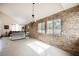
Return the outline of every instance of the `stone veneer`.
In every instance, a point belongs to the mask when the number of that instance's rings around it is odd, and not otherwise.
[[[26,26],[26,31],[29,31],[30,32],[30,36],[37,39],[49,44],[53,45],[62,49],[69,52],[70,53],[74,55],[79,55],[79,5],[77,6],[76,6],[72,8],[68,9],[64,11],[62,11],[58,13],[44,18],[39,20],[36,22],[32,22],[27,25]],[[37,31],[37,27],[38,23],[42,22],[46,22],[50,19],[55,20],[53,19],[57,17],[58,16],[61,18],[62,22],[62,29],[61,36],[50,35],[38,33]],[[27,29],[27,27],[29,24],[29,29]]]

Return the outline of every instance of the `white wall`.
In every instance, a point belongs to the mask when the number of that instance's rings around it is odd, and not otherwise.
[[[10,25],[15,24],[21,24],[19,22],[14,19],[16,18],[13,18],[1,12],[0,13],[0,35],[3,34],[5,34],[6,30],[8,33],[11,29]],[[7,30],[4,29],[4,25],[9,25],[9,29]],[[19,20],[20,20],[20,19],[19,18]],[[23,24],[22,25],[23,27]]]

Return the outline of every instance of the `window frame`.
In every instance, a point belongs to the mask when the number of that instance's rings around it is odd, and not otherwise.
[[[46,34],[54,34],[53,30],[54,23],[53,25],[53,20],[48,20],[46,26]],[[51,29],[49,29],[49,24],[51,24],[50,28],[51,27],[53,28]],[[48,32],[49,31],[51,32]]]
[[[54,19],[54,35],[60,36],[61,34],[62,29],[61,26],[62,28],[61,23],[61,18],[58,18]],[[60,25],[60,30],[56,29],[55,27],[56,25],[56,27]],[[59,31],[59,33],[58,33],[55,31]],[[60,22],[59,24],[57,23]]]
[[[41,22],[39,23],[38,24],[38,33],[43,33],[44,35],[45,31],[45,22]]]

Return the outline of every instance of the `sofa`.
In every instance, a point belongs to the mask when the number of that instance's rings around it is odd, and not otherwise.
[[[24,39],[26,38],[26,36],[25,32],[17,31],[19,32],[12,32],[10,35],[11,40],[13,40]]]

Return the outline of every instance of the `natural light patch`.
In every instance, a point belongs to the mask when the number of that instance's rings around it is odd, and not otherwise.
[[[39,45],[40,47],[44,49],[48,49],[50,46],[50,45],[43,43],[39,41],[35,41],[35,43]]]
[[[36,41],[28,44],[27,45],[33,49],[36,53],[41,54],[42,53],[50,47],[50,46],[45,44],[41,42]]]

